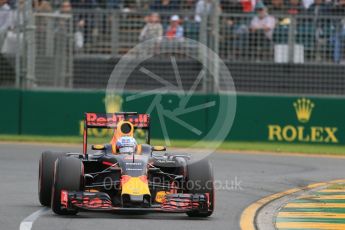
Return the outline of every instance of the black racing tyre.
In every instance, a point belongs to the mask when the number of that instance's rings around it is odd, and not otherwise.
[[[69,210],[61,209],[61,190],[74,191],[79,191],[83,190],[84,182],[84,169],[83,164],[80,159],[73,157],[61,157],[55,162],[54,179],[52,190],[51,206],[54,213],[61,215],[73,215],[77,214],[78,210]]]
[[[187,186],[188,192],[193,194],[202,193],[209,193],[209,197],[210,205],[209,211],[206,213],[200,213],[199,211],[195,211],[187,212],[188,217],[207,217],[211,216],[214,210],[215,195],[214,184],[213,170],[210,163],[207,158],[201,160],[187,165]]]
[[[45,206],[50,207],[51,203],[51,192],[53,181],[53,176],[55,163],[56,159],[65,155],[65,153],[61,153],[46,151],[41,154],[41,155],[39,163],[38,190],[39,202],[40,200],[41,205]]]

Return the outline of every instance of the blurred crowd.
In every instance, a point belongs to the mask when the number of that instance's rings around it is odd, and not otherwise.
[[[264,4],[269,12],[275,15],[290,14],[297,15],[295,14],[314,15],[345,15],[345,0],[264,0],[261,2],[254,0],[221,0],[221,5],[223,12],[228,13],[249,13],[254,11],[260,3]]]
[[[197,31],[203,16],[215,12],[215,8],[224,15],[221,21],[221,48],[235,46],[247,51],[246,47],[250,47],[252,54],[257,49],[259,54],[268,49],[275,41],[276,34],[282,31],[281,37],[286,39],[288,35],[284,32],[291,22],[287,16],[292,15],[309,15],[312,20],[299,23],[305,41],[314,40],[328,44],[334,62],[340,62],[344,53],[345,33],[345,0],[219,0],[219,5],[215,4],[215,0],[32,0],[34,11],[39,12],[47,12],[63,14],[73,13],[73,23],[76,49],[82,49],[86,43],[90,43],[95,28],[101,31],[109,18],[104,17],[98,20],[102,22],[97,24],[94,16],[86,11],[96,9],[116,9],[125,12],[144,12],[146,16],[140,18],[146,23],[140,30],[139,41],[144,41],[151,38],[164,36],[169,41],[183,41],[183,37],[187,37],[185,27],[192,28]],[[0,48],[16,22],[18,23],[17,11],[24,7],[25,0],[0,0]],[[320,16],[344,16],[341,20],[333,20],[323,21],[316,19]],[[80,10],[84,13],[74,13]],[[304,35],[310,30],[310,34]],[[96,28],[99,24],[101,28]],[[309,44],[304,44],[306,48]]]
[[[138,11],[149,10],[158,12],[163,11],[187,11],[191,12],[194,11],[198,16],[201,12],[210,11],[213,6],[213,0],[32,0],[36,10],[41,11],[52,11],[61,7],[66,1],[70,3],[73,9],[94,9],[98,8],[109,9],[121,9],[127,11]],[[344,0],[265,0],[261,1],[253,0],[219,0],[219,8],[224,13],[247,13],[254,12],[258,3],[263,3],[272,14],[311,14],[344,15]],[[5,2],[11,9],[17,8],[18,0],[1,0],[1,2]],[[195,20],[199,20],[197,16]]]

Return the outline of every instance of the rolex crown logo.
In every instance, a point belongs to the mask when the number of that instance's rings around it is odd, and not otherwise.
[[[122,107],[122,97],[119,95],[107,95],[104,100],[105,105],[107,114],[108,113],[113,113],[120,112]]]
[[[310,100],[305,98],[300,98],[302,99],[298,99],[293,105],[294,105],[297,117],[298,120],[303,123],[307,123],[310,119],[312,112],[312,111],[314,107],[314,103]]]

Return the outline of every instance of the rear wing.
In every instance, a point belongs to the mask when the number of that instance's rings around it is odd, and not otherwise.
[[[150,118],[149,114],[139,114],[135,112],[122,112],[120,113],[109,113],[105,114],[91,113],[85,113],[85,124],[86,128],[116,128],[119,121],[123,121],[123,120],[131,122],[135,128],[147,129],[150,125]]]
[[[115,129],[120,121],[128,121],[132,123],[135,129],[147,129],[148,131],[147,143],[149,144],[150,140],[150,114],[139,114],[136,112],[121,112],[117,113],[107,113],[103,114],[99,113],[85,113],[84,122],[83,146],[83,152],[85,156],[87,153],[87,144],[88,128],[96,128]]]

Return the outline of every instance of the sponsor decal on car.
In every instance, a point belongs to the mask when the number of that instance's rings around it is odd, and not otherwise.
[[[125,116],[122,114],[103,114],[91,113],[87,113],[86,116],[86,121],[88,126],[103,127],[103,126],[116,127],[118,122],[121,121],[125,120]],[[126,120],[127,120],[135,126],[138,127],[148,127],[149,118],[149,114],[134,114],[136,115],[132,115],[128,116]]]
[[[166,191],[158,191],[156,194],[155,200],[157,203],[161,203],[165,202],[165,199],[166,195],[171,194],[170,192]]]

